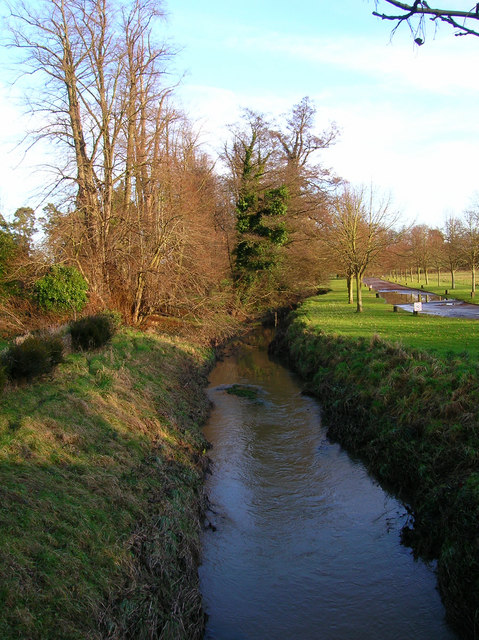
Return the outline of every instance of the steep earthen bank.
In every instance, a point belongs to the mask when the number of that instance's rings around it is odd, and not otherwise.
[[[111,345],[94,352],[70,354],[53,374],[31,383],[4,390],[0,412],[0,494],[2,499],[0,593],[0,636],[5,640],[21,637],[42,640],[145,638],[184,639],[202,638],[203,618],[197,571],[206,443],[200,430],[210,407],[203,389],[213,352],[174,337],[143,333],[124,328],[114,337]]]
[[[363,459],[372,473],[411,507],[411,525],[404,533],[404,541],[412,546],[416,553],[438,561],[438,582],[448,618],[464,638],[476,638],[479,631],[479,439],[479,373],[477,365],[455,360],[437,359],[423,352],[408,350],[375,337],[369,339],[352,339],[331,335],[312,329],[300,310],[292,314],[271,345],[271,351],[287,361],[304,379],[308,390],[320,399],[330,436]]]

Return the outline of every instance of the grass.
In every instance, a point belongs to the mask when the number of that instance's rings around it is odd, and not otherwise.
[[[431,353],[443,356],[462,354],[475,359],[479,358],[479,321],[459,318],[445,318],[437,316],[414,315],[405,311],[393,312],[393,307],[381,298],[376,298],[374,291],[363,288],[363,300],[364,310],[362,314],[356,313],[356,305],[347,305],[346,286],[344,280],[331,280],[332,291],[325,295],[311,298],[301,306],[301,316],[313,328],[317,327],[328,333],[352,338],[369,337],[374,334],[391,341],[416,349],[425,349]]]
[[[54,374],[31,384],[8,389],[1,395],[0,422],[0,493],[2,504],[0,520],[0,607],[0,637],[4,640],[23,638],[57,640],[130,637],[199,638],[202,633],[201,599],[198,588],[196,567],[199,551],[199,517],[205,446],[200,427],[208,410],[203,391],[203,371],[210,354],[178,340],[122,329],[113,339],[112,344],[95,353],[70,354]]]
[[[290,316],[289,324],[279,332],[273,344],[273,351],[286,358],[305,380],[308,390],[320,398],[323,417],[330,436],[363,459],[371,472],[387,487],[410,505],[414,516],[413,524],[403,531],[404,541],[412,546],[416,553],[430,559],[437,558],[439,586],[448,617],[465,639],[479,636],[479,550],[477,534],[479,527],[479,366],[476,321],[432,317],[393,312],[387,304],[372,293],[365,292],[365,312],[359,315],[348,305],[344,283],[335,280],[331,292],[308,301]]]
[[[226,392],[231,395],[234,395],[252,400],[256,400],[258,396],[258,390],[244,385],[237,384],[233,384],[232,386],[227,388]]]

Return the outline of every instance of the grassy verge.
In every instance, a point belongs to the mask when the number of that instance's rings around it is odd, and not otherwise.
[[[115,336],[111,345],[97,352],[69,355],[52,376],[34,384],[5,391],[1,397],[0,422],[0,492],[2,507],[0,518],[0,637],[4,640],[23,638],[34,640],[117,638],[202,638],[201,596],[198,589],[196,568],[199,540],[199,519],[205,443],[200,428],[208,409],[203,391],[204,369],[211,355],[178,340],[124,329]]]
[[[414,514],[413,526],[404,531],[405,540],[422,556],[438,559],[438,582],[449,619],[465,638],[475,638],[479,632],[479,437],[477,426],[479,419],[479,365],[477,361],[477,333],[465,340],[465,329],[454,321],[392,313],[381,300],[366,295],[365,313],[359,317],[343,301],[346,293],[337,289],[326,296],[310,300],[293,314],[290,322],[274,343],[275,352],[288,356],[290,362],[308,383],[308,389],[320,398],[330,435],[363,458],[371,471],[389,488],[410,504]],[[434,354],[429,353],[430,337],[422,332],[425,325],[435,335]],[[443,356],[449,352],[467,352],[467,356]],[[415,330],[409,339],[406,326]]]
[[[309,299],[301,306],[301,315],[313,326],[319,327],[325,332],[350,338],[370,337],[373,333],[387,340],[399,343],[408,348],[423,349],[439,356],[455,356],[460,354],[463,359],[479,359],[479,322],[475,320],[422,315],[415,316],[411,313],[405,311],[393,312],[393,306],[382,299],[375,297],[375,292],[363,289],[364,314],[355,313],[356,305],[346,305],[346,290],[344,280],[332,280],[331,291],[326,295]]]

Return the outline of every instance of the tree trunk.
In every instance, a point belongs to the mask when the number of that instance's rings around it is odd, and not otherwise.
[[[363,311],[362,300],[361,280],[361,276],[360,272],[355,274],[356,287],[357,307],[356,311],[359,313]]]
[[[353,283],[352,276],[348,274],[347,279],[348,301],[348,304],[352,304],[354,300],[353,291]]]
[[[145,281],[143,271],[138,274],[136,293],[135,291],[135,297],[134,304],[132,312],[132,320],[133,324],[137,324],[139,320],[139,314],[141,307],[145,286]]]
[[[451,269],[450,274],[451,272],[451,289],[454,290],[455,288],[455,273],[454,269]]]

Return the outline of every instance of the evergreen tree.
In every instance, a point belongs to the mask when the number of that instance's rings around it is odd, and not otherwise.
[[[287,241],[288,235],[284,218],[287,212],[289,195],[288,190],[284,185],[272,186],[278,183],[274,163],[274,141],[269,129],[262,117],[247,111],[248,129],[237,133],[229,158],[236,177],[236,191],[237,195],[235,207],[236,223],[236,243],[233,251],[234,261],[234,278],[237,285],[249,287],[261,279],[263,275],[272,273],[281,260],[280,249]]]
[[[251,284],[266,272],[271,272],[278,264],[280,260],[279,248],[287,242],[288,236],[285,222],[276,220],[287,213],[288,189],[284,185],[277,188],[269,189],[260,194],[251,191],[244,193],[236,205],[236,230],[238,235],[237,244],[234,251],[235,259],[235,276],[238,281],[247,284]]]

